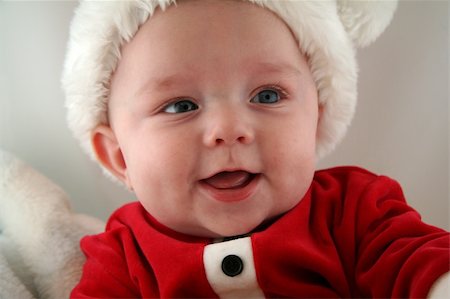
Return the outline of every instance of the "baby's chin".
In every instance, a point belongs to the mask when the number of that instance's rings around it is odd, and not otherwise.
[[[223,238],[240,236],[262,231],[298,204],[301,200],[294,200],[286,203],[283,205],[279,204],[275,208],[268,205],[259,205],[258,209],[246,209],[242,208],[220,212],[216,210],[212,212],[210,211],[204,212],[199,215],[183,218],[171,217],[172,223],[163,217],[159,218],[160,223],[179,233],[195,237],[210,238]],[[264,210],[265,206],[271,207]]]

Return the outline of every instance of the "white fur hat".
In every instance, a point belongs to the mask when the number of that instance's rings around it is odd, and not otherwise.
[[[331,0],[285,0],[247,0],[270,10],[283,19],[292,31],[299,43],[300,50],[309,57],[309,65],[317,87],[322,114],[319,123],[317,142],[317,156],[321,157],[332,150],[343,137],[354,114],[357,95],[356,83],[357,77],[357,66],[355,58],[355,47],[363,47],[374,41],[390,23],[397,5],[397,1]],[[159,7],[164,10],[176,0],[133,0],[131,1],[83,1],[77,9],[72,23],[62,81],[65,92],[69,126],[85,150],[94,158],[90,140],[92,129],[98,125],[107,123],[107,106],[110,78],[120,59],[121,46],[132,39],[140,27],[153,13]]]

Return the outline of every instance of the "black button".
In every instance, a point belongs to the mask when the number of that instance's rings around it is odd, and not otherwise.
[[[242,272],[244,267],[243,262],[240,257],[239,257],[235,255],[228,255],[223,259],[222,264],[222,270],[224,274],[230,277],[233,277],[238,275]]]

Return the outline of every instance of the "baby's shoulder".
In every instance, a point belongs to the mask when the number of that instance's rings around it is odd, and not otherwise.
[[[350,165],[348,165],[343,166],[338,166],[317,170],[315,173],[315,177],[320,176],[318,177],[325,176],[342,177],[355,176],[374,177],[378,177],[379,175],[373,172],[362,167]]]
[[[324,187],[328,187],[336,185],[345,185],[354,187],[359,186],[377,185],[379,183],[387,187],[394,185],[399,186],[399,183],[395,180],[385,175],[377,174],[364,168],[356,166],[338,166],[330,168],[318,170],[315,173],[314,177],[313,182],[320,185]]]
[[[373,208],[377,207],[388,198],[397,202],[406,204],[406,200],[400,183],[393,179],[385,175],[376,174],[364,168],[353,166],[342,166],[316,171],[311,187],[312,198],[319,199],[325,203],[329,203],[334,206],[337,201],[343,204],[354,203],[349,206],[370,208],[366,206],[368,205]]]

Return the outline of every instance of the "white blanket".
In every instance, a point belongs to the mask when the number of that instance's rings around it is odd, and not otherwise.
[[[0,150],[0,298],[10,299],[35,298],[68,298],[71,290],[77,282],[81,274],[84,257],[79,248],[79,241],[82,236],[100,232],[104,225],[101,221],[84,215],[74,213],[70,207],[68,197],[60,187],[29,166],[12,155]]]

